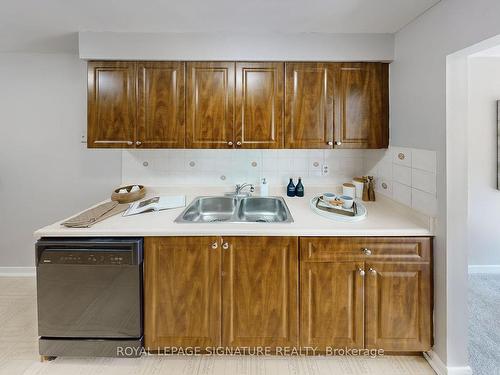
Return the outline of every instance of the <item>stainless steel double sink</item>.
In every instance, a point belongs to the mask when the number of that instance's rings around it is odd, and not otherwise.
[[[215,196],[196,197],[188,206],[174,221],[178,223],[215,223],[219,222],[232,223],[292,223],[293,219],[287,205],[282,197],[251,197]]]

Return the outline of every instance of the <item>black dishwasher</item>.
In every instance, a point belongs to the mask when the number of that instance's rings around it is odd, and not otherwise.
[[[39,348],[40,354],[44,356],[82,356],[131,357],[140,356],[143,336],[142,289],[143,255],[143,238],[43,238],[36,243],[37,285]]]

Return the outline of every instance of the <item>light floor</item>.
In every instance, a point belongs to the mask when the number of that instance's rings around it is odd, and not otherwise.
[[[208,356],[185,357],[149,356],[138,359],[66,358],[58,358],[54,361],[43,363],[39,361],[37,341],[35,283],[34,278],[0,278],[0,374],[11,375],[24,374],[29,375],[66,374],[79,375],[94,374],[105,375],[109,374],[124,375],[135,374],[188,375],[261,375],[271,374],[296,375],[348,375],[366,374],[375,375],[414,375],[435,374],[423,357],[407,356],[387,356],[374,359],[362,357],[224,357]]]

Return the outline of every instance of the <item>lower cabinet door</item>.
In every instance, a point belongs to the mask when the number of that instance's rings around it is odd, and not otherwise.
[[[219,346],[221,330],[220,320],[221,310],[221,259],[220,238],[214,237],[145,237],[144,276],[144,284],[145,296],[144,306],[145,320],[145,349],[161,351],[168,347],[200,347],[203,351],[206,347]]]
[[[426,351],[431,349],[432,325],[431,319],[432,315],[431,269],[429,264],[401,263],[370,263],[366,262],[366,333],[365,342],[367,348],[383,349],[387,351]]]
[[[272,348],[298,345],[298,237],[224,237],[223,251],[223,346],[232,347],[268,347]]]
[[[364,277],[360,271],[364,263],[359,264],[352,262],[339,263],[329,262],[301,262],[300,284],[301,296],[301,307],[300,316],[301,328],[300,343],[302,347],[316,347],[323,351],[329,348],[363,348],[364,342],[364,304],[363,291]]]

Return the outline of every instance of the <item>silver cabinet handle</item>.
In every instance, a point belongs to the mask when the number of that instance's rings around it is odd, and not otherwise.
[[[371,268],[369,268],[369,272],[373,274],[377,274],[377,271],[375,269]]]
[[[142,143],[143,142],[139,141],[134,142],[137,144],[135,145],[139,145],[138,146],[142,144]]]
[[[122,144],[133,145],[133,142],[131,141],[94,141],[95,144]]]
[[[363,269],[359,268],[358,271],[361,277],[362,275],[362,277],[365,276],[365,271]]]
[[[327,144],[327,145],[332,146],[333,144],[333,142],[332,141],[328,141]]]
[[[336,140],[335,145],[340,145],[343,143],[341,141],[337,141]]]
[[[218,244],[219,243],[216,242],[212,243],[211,248],[215,250],[216,249],[218,248]]]
[[[223,243],[222,247],[225,251],[226,250],[229,248],[229,244],[226,242],[227,243]]]
[[[228,147],[229,146],[233,146],[233,142],[232,141],[228,141],[230,142],[227,142]]]
[[[241,146],[242,144],[242,142],[241,141],[237,141],[236,144],[237,146]]]
[[[371,250],[367,248],[363,248],[362,250],[364,254],[365,255],[369,256],[373,253],[372,252]]]

